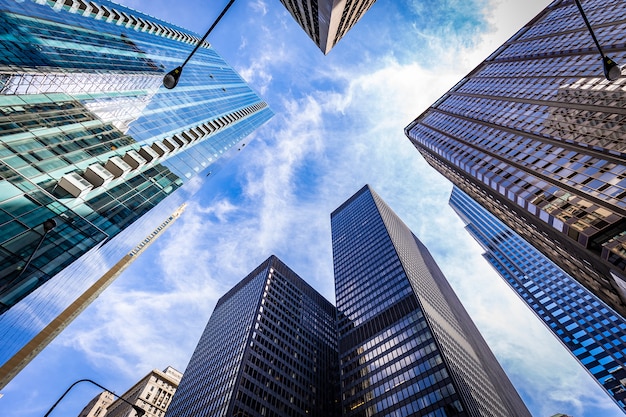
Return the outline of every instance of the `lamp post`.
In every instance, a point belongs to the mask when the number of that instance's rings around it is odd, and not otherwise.
[[[54,404],[43,417],[48,417],[53,410],[72,388],[79,383],[84,382],[88,382],[95,385],[104,390],[109,392],[116,397],[122,401],[130,405],[135,411],[137,417],[141,417],[145,414],[145,410],[136,405],[129,402],[123,398],[114,393],[110,390],[95,382],[89,379],[82,379],[73,383]]]
[[[182,73],[183,68],[188,62],[218,23],[228,10],[235,0],[229,0],[229,2],[208,30],[201,39],[196,45],[192,52],[190,53],[182,64],[166,74],[163,79],[163,84],[167,89],[171,89],[175,88],[179,80]]]
[[[621,75],[621,70],[618,64],[614,62],[611,58],[605,55],[597,39],[589,21],[585,13],[579,0],[574,0],[579,10],[596,46],[600,54],[602,59],[605,78],[610,81],[614,81],[618,79]]]

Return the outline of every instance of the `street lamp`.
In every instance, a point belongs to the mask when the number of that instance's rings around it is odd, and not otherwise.
[[[193,50],[188,56],[182,64],[166,74],[163,79],[163,84],[167,89],[171,89],[175,88],[179,80],[182,73],[183,68],[205,40],[211,32],[228,10],[235,0],[230,0],[229,2],[208,30],[197,44]]]
[[[116,397],[122,401],[128,404],[135,410],[137,417],[141,417],[145,415],[145,410],[136,405],[129,402],[123,398],[114,393],[110,390],[95,382],[89,379],[82,379],[73,383],[54,404],[43,417],[48,417],[50,414],[59,403],[72,388],[79,383],[84,382],[88,382],[95,385],[104,390],[109,392]]]
[[[614,62],[611,58],[605,55],[597,39],[589,21],[585,13],[579,0],[574,0],[592,37],[595,44],[600,53],[602,59],[605,78],[610,81],[614,81],[618,79],[621,75],[621,70],[618,64]]]

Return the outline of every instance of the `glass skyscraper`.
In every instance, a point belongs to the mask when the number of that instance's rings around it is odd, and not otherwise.
[[[495,217],[465,194],[455,187],[450,198],[450,204],[467,225],[466,229],[480,244],[486,252],[483,256],[544,323],[550,330],[611,396],[626,413],[626,389],[613,374],[626,367],[626,321],[605,304]]]
[[[556,0],[405,128],[405,133],[429,164],[621,315],[626,316],[626,76],[611,83],[604,78],[600,56],[573,0]],[[626,2],[619,0],[583,0],[582,4],[605,52],[619,63],[626,64],[626,48],[624,44],[624,21]]]
[[[335,307],[305,282],[275,256],[271,256],[223,296],[219,299],[168,409],[167,417],[252,416],[284,417],[305,416],[331,417],[339,415],[339,396],[336,335],[335,328]]]
[[[427,249],[398,217],[369,186],[365,186],[331,214],[334,265],[338,318],[342,403],[342,415],[363,417],[381,415],[434,417],[459,416],[530,416],[529,412]]]
[[[195,34],[109,1],[0,0],[0,314],[0,365],[95,281],[98,276],[173,212],[205,178],[245,145],[244,138],[272,117],[272,111],[231,67],[205,42],[187,67],[176,90],[161,88],[163,74],[181,63],[199,39]]]

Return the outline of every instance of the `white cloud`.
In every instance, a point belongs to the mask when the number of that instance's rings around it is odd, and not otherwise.
[[[236,68],[238,72],[250,85],[254,86],[261,96],[266,95],[273,80],[273,69],[289,63],[291,60],[283,42],[275,37],[272,31],[266,25],[261,25],[257,38],[251,43],[248,38],[243,38],[240,47],[240,51],[255,51],[251,54],[252,59],[243,66],[239,66]],[[260,24],[256,20],[252,24]],[[259,48],[259,44],[264,45],[264,47]],[[271,48],[266,46],[271,44]],[[263,41],[259,42],[260,37]]]
[[[243,36],[241,36],[241,42],[239,48],[239,50],[245,50],[245,49],[248,45],[248,41],[247,37]]]
[[[310,96],[298,102],[290,99],[284,102],[285,112],[277,117],[273,124],[278,127],[271,131],[272,141],[267,143],[254,155],[249,155],[253,161],[252,166],[247,172],[246,197],[260,200],[259,214],[260,226],[259,235],[266,237],[261,247],[269,250],[270,245],[277,245],[277,239],[284,239],[288,234],[288,223],[293,220],[291,210],[298,204],[295,193],[299,185],[295,180],[297,168],[307,159],[320,157],[324,146],[324,132],[322,128],[322,110],[319,103]]]
[[[268,65],[271,61],[271,55],[267,54],[259,57],[248,67],[238,69],[238,71],[244,80],[245,80],[249,83],[254,83],[257,87],[258,90],[261,95],[265,95],[273,78],[272,74],[267,69]]]
[[[248,7],[250,7],[255,13],[260,14],[261,17],[266,15],[268,11],[267,4],[262,0],[258,0],[254,1],[248,2]]]

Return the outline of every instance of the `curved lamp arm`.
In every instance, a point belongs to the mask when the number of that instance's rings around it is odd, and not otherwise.
[[[62,395],[53,405],[43,417],[48,417],[54,409],[60,402],[68,393],[74,386],[82,382],[88,382],[110,393],[122,401],[130,405],[134,409],[137,414],[137,417],[141,417],[145,414],[145,410],[129,402],[123,398],[114,393],[110,390],[92,380],[88,379],[82,379],[73,383]]]

